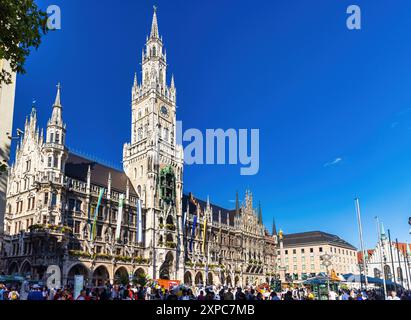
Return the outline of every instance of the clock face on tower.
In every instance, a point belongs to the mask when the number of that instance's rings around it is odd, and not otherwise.
[[[160,113],[161,111],[161,113],[164,117],[168,117],[168,111],[167,107],[163,105],[161,108]]]

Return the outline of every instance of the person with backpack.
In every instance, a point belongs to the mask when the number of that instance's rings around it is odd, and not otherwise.
[[[17,288],[11,288],[13,289],[9,292],[8,297],[9,300],[19,300],[20,296],[17,290],[15,289]]]

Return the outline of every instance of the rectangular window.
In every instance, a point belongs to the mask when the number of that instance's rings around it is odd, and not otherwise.
[[[288,255],[288,250],[285,250],[285,255]]]
[[[321,247],[319,247],[319,252],[323,252],[323,248]]]
[[[97,230],[96,235],[99,237],[103,236],[102,235],[102,225],[98,224],[97,226]]]
[[[310,248],[310,253],[313,253],[314,251],[314,249],[312,248]]]
[[[305,250],[303,249],[301,249],[301,253],[304,254],[305,252]]]
[[[75,208],[76,212],[81,212],[81,208],[82,202],[81,200],[76,200],[75,204]]]
[[[58,168],[58,158],[59,157],[55,156],[54,159],[53,167],[56,168]]]
[[[315,268],[314,264],[311,264],[311,270],[314,270]]]
[[[52,206],[56,206],[57,202],[57,194],[53,192],[51,195],[51,204]]]
[[[76,234],[80,234],[80,221],[74,221],[74,233]]]
[[[296,249],[293,249],[293,254],[296,254]]]
[[[58,132],[56,132],[55,141],[56,143],[60,143],[60,137]]]
[[[68,209],[69,211],[73,211],[75,206],[75,199],[69,199],[68,205]]]
[[[103,218],[103,213],[104,207],[102,206],[100,206],[98,212],[98,219],[102,220]]]
[[[47,165],[48,167],[52,167],[52,157],[50,156],[48,157],[48,161]]]

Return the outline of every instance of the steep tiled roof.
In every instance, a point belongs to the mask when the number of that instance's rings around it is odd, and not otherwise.
[[[213,221],[219,221],[219,213],[221,210],[221,223],[223,224],[227,224],[227,214],[228,212],[230,225],[233,226],[234,224],[235,208],[234,210],[226,209],[214,204],[210,203],[211,209],[212,207],[213,217]],[[183,197],[183,211],[187,211],[187,205],[189,208],[189,214],[194,215],[192,214],[196,213],[196,208],[194,204],[189,200],[190,198],[190,194],[184,194]],[[207,205],[207,202],[199,199],[195,199],[198,203],[202,211],[204,211]]]
[[[320,231],[313,231],[309,232],[289,234],[284,234],[284,247],[291,246],[311,245],[322,244],[330,244],[336,246],[353,250],[356,250],[356,248],[344,240],[337,236],[327,233]]]
[[[90,166],[91,170],[91,182],[92,184],[107,188],[108,184],[108,177],[110,172],[111,174],[112,183],[111,188],[119,192],[125,193],[126,191],[127,180],[129,181],[130,195],[137,195],[132,185],[127,176],[124,172],[118,170],[98,163],[94,161],[90,160],[72,153],[69,153],[68,159],[66,163],[65,170],[66,175],[71,178],[86,182],[87,180],[88,167]]]

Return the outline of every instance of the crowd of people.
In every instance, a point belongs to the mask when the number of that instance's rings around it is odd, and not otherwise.
[[[22,284],[5,285],[0,283],[0,300],[110,300],[164,300],[168,301],[177,300],[197,300],[201,301],[220,300],[256,301],[267,300],[317,300],[317,298],[311,290],[305,287],[295,288],[285,288],[280,292],[276,292],[268,288],[263,288],[248,286],[244,288],[219,287],[215,286],[201,287],[195,287],[177,286],[167,289],[163,287],[155,286],[151,286],[108,284],[101,286],[90,288],[85,288],[75,295],[73,288],[69,286],[55,290],[36,284],[32,285]],[[328,291],[328,300],[384,300],[384,295],[381,291],[375,290],[364,290],[353,289],[349,290]],[[386,300],[411,300],[411,291],[404,291],[398,294],[396,291],[390,291]]]

